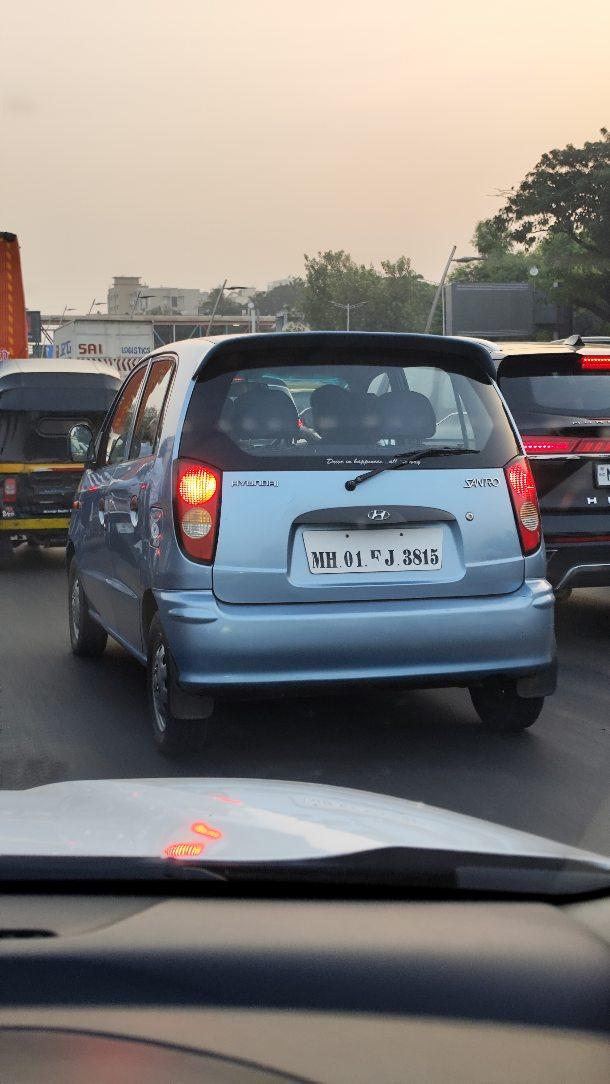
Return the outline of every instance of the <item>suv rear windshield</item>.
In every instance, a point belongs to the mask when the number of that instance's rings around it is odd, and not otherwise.
[[[195,387],[184,424],[179,455],[208,461],[221,469],[257,469],[272,465],[278,469],[337,469],[380,464],[413,449],[443,446],[471,449],[480,453],[472,457],[472,466],[501,466],[519,452],[500,399],[490,381],[451,358],[446,366],[440,359],[409,357],[406,365],[393,353],[389,358],[337,356],[336,350],[326,361],[291,361],[267,365],[257,360],[255,365],[217,369],[212,358]],[[442,466],[469,466],[469,456],[447,457]],[[438,462],[425,460],[421,464],[433,469]]]
[[[582,370],[580,358],[509,358],[502,362],[499,371],[499,385],[519,426],[535,421],[537,425],[544,425],[545,416],[549,416],[549,425],[553,424],[553,417],[560,417],[595,419],[610,418],[610,372]]]

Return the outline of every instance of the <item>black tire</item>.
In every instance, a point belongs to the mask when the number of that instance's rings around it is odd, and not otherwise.
[[[545,697],[524,698],[518,695],[515,681],[510,679],[499,679],[492,683],[482,686],[472,686],[469,691],[473,705],[482,723],[491,731],[502,733],[515,733],[531,727],[537,720],[544,705]]]
[[[106,631],[91,617],[88,604],[79,576],[74,558],[70,565],[68,584],[68,616],[71,647],[74,654],[78,656],[91,657],[98,657],[103,653],[106,647],[108,637]]]
[[[165,636],[159,615],[155,614],[150,626],[148,644],[147,675],[147,694],[154,741],[161,753],[168,757],[178,757],[197,750],[203,744],[207,729],[206,721],[202,719],[180,719],[173,715],[170,708],[170,690],[175,678],[175,667]]]
[[[559,604],[568,601],[572,594],[572,588],[566,587],[563,588],[555,589],[554,594],[556,603]]]

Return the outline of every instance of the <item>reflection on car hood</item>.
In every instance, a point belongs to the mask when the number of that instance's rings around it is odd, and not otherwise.
[[[26,790],[0,792],[0,855],[162,857],[176,844],[190,844],[189,853],[209,862],[257,862],[317,859],[389,847],[423,848],[479,853],[590,860],[610,868],[610,859],[488,822],[416,802],[353,789],[296,782],[222,778],[77,781],[59,783]]]

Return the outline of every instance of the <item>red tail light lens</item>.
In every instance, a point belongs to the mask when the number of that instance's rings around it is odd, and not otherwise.
[[[606,454],[610,453],[610,440],[606,439],[581,439],[578,443],[577,450],[579,453],[586,454]]]
[[[207,563],[212,561],[216,544],[220,512],[221,474],[216,469],[201,463],[179,460],[177,466],[175,493],[175,510],[177,531],[184,551],[192,559]]]
[[[563,454],[574,452],[579,441],[575,438],[532,436],[522,435],[522,440],[525,450],[528,455]]]
[[[610,355],[602,356],[580,356],[580,366],[583,371],[610,371]]]
[[[522,435],[522,440],[526,453],[533,456],[575,454],[610,454],[610,439],[585,438],[530,436]]]
[[[520,457],[504,468],[523,552],[526,556],[538,550],[541,543],[541,522],[536,489],[530,465],[526,457]]]
[[[7,503],[14,503],[17,495],[17,479],[13,477],[8,477],[4,479],[3,493],[4,501]]]

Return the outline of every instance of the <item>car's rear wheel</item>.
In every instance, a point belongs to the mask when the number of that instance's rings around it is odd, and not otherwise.
[[[105,649],[108,637],[106,632],[91,616],[87,599],[82,586],[75,560],[73,559],[69,569],[68,610],[70,639],[72,650],[75,655],[89,657],[96,657],[101,655]]]
[[[471,687],[469,691],[473,705],[482,723],[491,731],[507,733],[518,732],[532,726],[538,718],[544,705],[544,697],[525,698],[518,695],[515,681],[511,679],[498,679],[488,684]]]
[[[572,588],[567,587],[563,587],[554,590],[555,601],[558,603],[562,603],[566,601],[571,597],[572,593]]]
[[[205,719],[181,719],[174,715],[171,709],[171,691],[175,678],[175,668],[159,615],[155,614],[150,626],[148,646],[147,677],[147,693],[154,740],[160,752],[167,756],[179,756],[194,751],[202,745],[206,734],[207,727]]]

